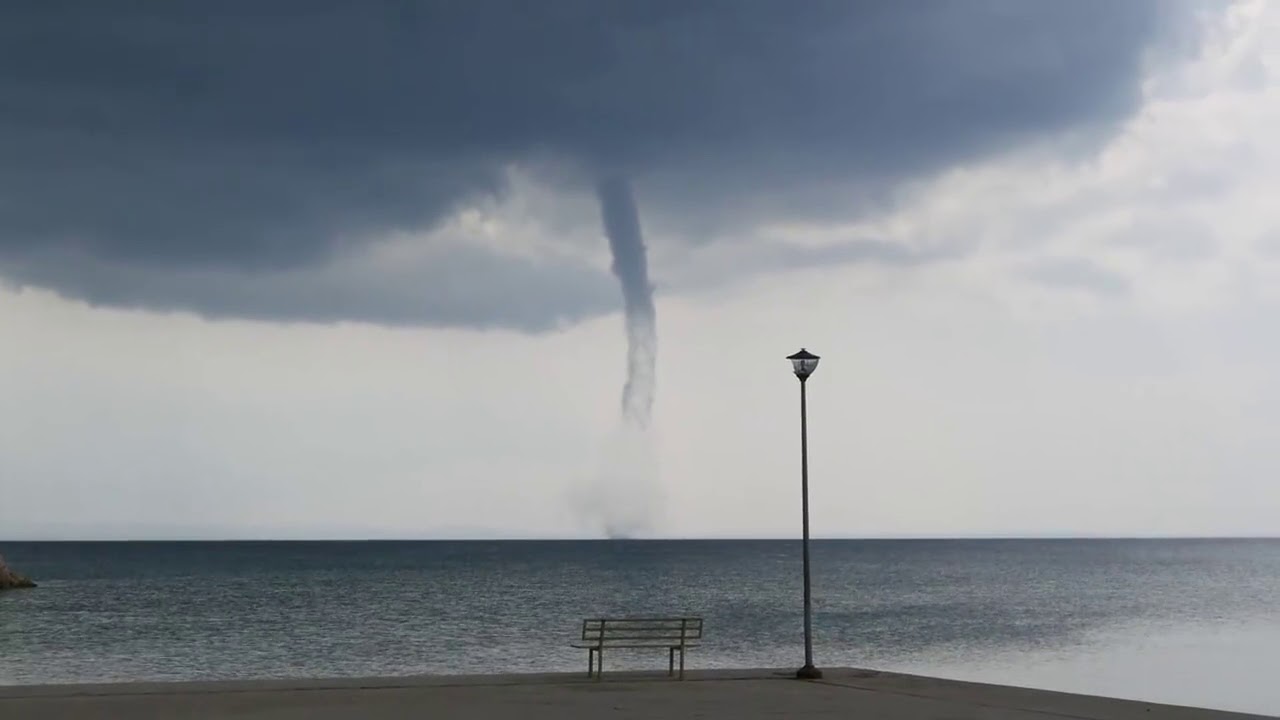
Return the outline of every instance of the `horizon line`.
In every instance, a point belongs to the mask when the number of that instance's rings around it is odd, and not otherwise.
[[[313,543],[332,542],[554,542],[715,542],[800,541],[799,536],[710,536],[628,537],[569,536],[439,536],[369,537],[344,536],[328,537],[138,537],[0,538],[0,545],[11,543],[143,543],[182,542],[186,543],[279,542]],[[896,534],[892,535],[827,535],[810,537],[814,541],[973,541],[1108,540],[1280,540],[1280,534],[1134,534],[1130,535],[1084,534],[988,534],[958,535]]]

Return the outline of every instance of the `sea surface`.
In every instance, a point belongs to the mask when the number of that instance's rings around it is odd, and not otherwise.
[[[40,581],[40,589],[0,594],[0,685],[77,682],[563,671],[585,672],[585,653],[567,647],[587,615],[690,614],[706,618],[706,644],[688,658],[692,668],[799,666],[802,660],[800,546],[796,541],[458,542],[0,543],[12,567]],[[836,541],[815,541],[813,557],[815,655],[818,665],[867,667],[982,681],[1280,715],[1280,540],[992,540]],[[613,654],[612,667],[662,668],[663,652]]]

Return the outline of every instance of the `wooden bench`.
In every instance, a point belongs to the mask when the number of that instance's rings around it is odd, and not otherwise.
[[[701,618],[688,617],[644,618],[602,618],[584,619],[582,625],[581,642],[572,643],[572,647],[588,650],[588,676],[600,680],[603,674],[604,651],[619,649],[667,649],[669,658],[669,677],[676,674],[676,655],[679,654],[679,678],[684,679],[685,649],[697,646],[702,638],[703,622]]]

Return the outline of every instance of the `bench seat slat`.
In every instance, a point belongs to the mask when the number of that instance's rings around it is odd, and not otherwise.
[[[678,624],[672,625],[663,625],[632,623],[622,624],[624,623],[611,623],[605,626],[589,626],[585,629],[595,632],[618,630],[641,630],[664,631],[678,631],[682,629],[682,626]],[[696,629],[698,626],[688,625],[683,629]]]
[[[651,638],[655,639],[672,638],[678,639],[682,638],[691,639],[697,639],[704,636],[699,633],[611,633],[604,635],[597,633],[584,633],[581,638],[587,641],[616,641],[616,639],[631,638]]]
[[[690,625],[682,628],[680,625],[668,626],[647,625],[635,624],[610,624],[602,628],[600,626],[583,628],[589,632],[639,631],[653,631],[678,632],[682,630],[689,631],[701,630],[701,627]]]
[[[581,642],[586,642],[598,644],[602,643],[607,644],[617,642],[646,642],[656,644],[680,644],[680,641],[688,641],[695,638],[683,638],[678,635],[671,638],[663,638],[643,637],[643,635],[622,635],[622,637],[601,639],[597,638],[587,638]]]
[[[612,627],[607,630],[603,631],[596,629],[586,629],[583,634],[596,635],[604,635],[645,633],[658,634],[688,634],[702,632],[697,628],[687,628],[682,630],[681,628],[613,628]]]
[[[699,647],[700,643],[659,643],[654,644],[630,645],[617,645],[605,644],[602,649],[651,648],[670,648],[679,649],[680,647],[691,648]],[[572,643],[570,647],[581,649],[598,649],[602,646],[592,643]]]
[[[674,634],[678,635],[683,633],[696,632],[692,629],[688,629],[682,630],[678,628],[610,628],[606,631],[594,630],[586,630],[587,634],[596,635],[633,634],[640,633],[663,634]]]
[[[603,622],[612,623],[644,622],[659,623],[673,623],[679,625],[682,621],[691,624],[702,622],[701,618],[687,617],[689,618],[673,617],[635,616],[637,617],[624,617],[586,618],[583,622],[592,623],[599,623]]]
[[[639,632],[660,633],[669,633],[694,632],[698,630],[694,628],[687,628],[683,629],[679,627],[670,628],[644,627],[610,627],[604,630],[588,628],[586,632],[593,634],[635,633]]]

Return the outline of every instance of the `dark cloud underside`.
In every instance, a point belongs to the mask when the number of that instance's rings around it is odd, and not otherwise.
[[[51,250],[138,273],[221,272],[271,275],[318,267],[347,246],[397,230],[425,229],[476,193],[501,193],[504,165],[552,158],[592,180],[601,173],[664,177],[680,191],[647,195],[677,218],[685,207],[732,208],[738,194],[778,186],[795,195],[837,180],[884,187],[1018,142],[1067,130],[1107,128],[1131,112],[1138,98],[1140,59],[1172,6],[1153,0],[975,0],[971,2],[688,0],[472,0],[453,2],[61,2],[6,2],[0,17],[0,275],[84,297],[83,270],[61,273],[47,259]],[[171,290],[148,297],[143,283],[134,302],[164,308],[217,306]],[[435,312],[430,303],[407,314],[421,322],[472,323],[471,313]],[[488,322],[528,326],[527,317],[506,317],[498,302]],[[348,314],[336,305],[313,319],[340,319]],[[482,273],[474,279],[483,292],[496,280]],[[266,297],[254,316],[274,315]]]

